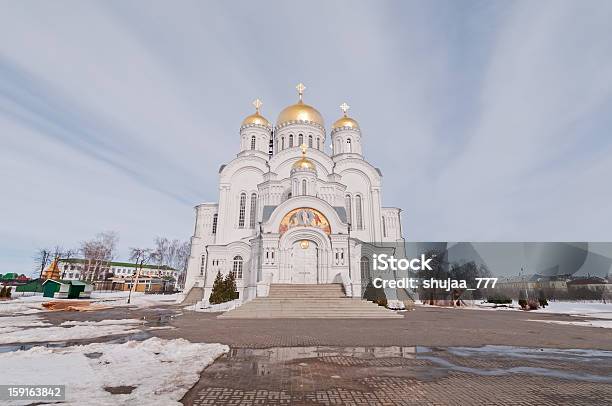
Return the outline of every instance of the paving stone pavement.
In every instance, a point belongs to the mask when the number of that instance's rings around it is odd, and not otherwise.
[[[262,349],[235,348],[204,371],[199,382],[183,399],[185,405],[535,405],[593,405],[612,404],[612,352],[580,353],[569,350],[538,353],[533,350],[514,347],[492,347],[483,352],[450,348],[400,347],[285,347]]]

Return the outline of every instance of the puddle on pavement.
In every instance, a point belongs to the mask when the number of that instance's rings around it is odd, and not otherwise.
[[[426,399],[425,391],[438,394],[440,382],[446,378],[451,386],[459,382],[470,383],[464,390],[471,391],[470,387],[485,387],[494,383],[500,387],[505,386],[510,394],[516,387],[516,382],[536,381],[555,394],[560,380],[571,382],[580,381],[582,385],[590,385],[588,393],[598,385],[612,383],[612,351],[547,349],[495,346],[473,348],[465,347],[349,347],[312,346],[308,347],[278,347],[263,349],[231,348],[227,354],[219,358],[201,373],[199,382],[189,390],[181,401],[184,405],[197,404],[224,404],[230,398],[237,404],[253,404],[253,393],[257,393],[262,403],[311,404],[338,404],[340,398],[352,404],[371,404],[374,398],[377,403],[394,404],[416,396]],[[503,380],[490,381],[490,377],[505,376]],[[544,379],[555,379],[547,387]],[[484,397],[481,403],[486,405],[489,398]],[[466,399],[475,394],[468,393]]]
[[[145,323],[147,327],[159,327],[166,326],[178,315],[174,313],[163,313],[157,314],[146,315],[141,318]]]
[[[431,348],[422,346],[404,347],[395,346],[387,347],[328,347],[324,346],[302,347],[279,347],[264,349],[253,349],[233,348],[215,364],[219,370],[229,372],[241,369],[241,364],[248,365],[251,375],[262,376],[269,375],[283,368],[308,368],[320,369],[321,365],[330,364],[340,367],[351,367],[347,372],[351,378],[362,378],[366,376],[400,376],[428,380],[453,372],[458,372],[484,376],[501,376],[515,374],[531,375],[580,381],[612,383],[612,351],[571,349],[533,348],[491,345],[480,347],[463,347]],[[328,377],[335,379],[346,378],[347,374],[338,373]],[[470,361],[468,366],[464,365],[464,360]],[[522,365],[516,365],[517,360]],[[575,367],[581,364],[583,368]]]
[[[126,385],[122,385],[124,386],[105,386],[103,389],[108,392],[114,395],[117,394],[131,394],[136,387],[137,386]]]
[[[62,341],[46,343],[30,343],[8,344],[0,345],[0,353],[19,351],[25,351],[35,347],[58,348],[63,348],[78,345],[86,345],[92,343],[98,343],[100,342],[116,344],[122,344],[128,341],[143,341],[153,336],[148,331],[139,331],[139,332],[118,337],[110,340],[102,341],[91,339],[78,340]]]

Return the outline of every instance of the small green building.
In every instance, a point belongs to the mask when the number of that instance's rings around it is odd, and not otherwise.
[[[53,298],[65,298],[70,299],[89,298],[92,290],[92,285],[80,281],[68,280],[59,280],[47,279],[43,284],[43,296]]]
[[[44,280],[42,279],[35,279],[23,285],[17,286],[15,290],[17,292],[25,292],[32,293],[43,292],[43,285],[42,287]]]

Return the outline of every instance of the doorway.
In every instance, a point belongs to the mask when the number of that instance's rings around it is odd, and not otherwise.
[[[318,258],[317,245],[313,241],[307,240],[300,240],[302,241],[297,241],[293,244],[291,258],[292,262],[291,283],[302,284],[314,284],[318,283]]]

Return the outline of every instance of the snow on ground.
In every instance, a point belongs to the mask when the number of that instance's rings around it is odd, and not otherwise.
[[[528,321],[545,322],[543,323],[557,324],[572,325],[576,326],[589,327],[612,328],[612,320],[592,319],[587,320],[566,321],[556,320],[530,320]]]
[[[134,319],[116,319],[118,320],[106,319],[108,320],[96,321],[66,321],[60,324],[62,326],[96,326],[109,325],[132,324],[142,324],[143,322],[142,320]]]
[[[127,303],[129,292],[120,291],[118,292],[92,292],[91,298],[94,302],[112,306],[134,306],[141,308],[169,304],[175,304],[181,296],[181,293],[167,295],[159,294],[146,294],[138,292],[132,293],[129,305]]]
[[[535,313],[547,313],[566,314],[574,316],[590,317],[604,319],[612,319],[612,303],[594,302],[571,302],[551,301],[546,308],[536,310]]]
[[[143,322],[135,319],[129,319],[129,323],[124,320],[106,320],[99,322],[65,322],[61,324],[74,327],[63,327],[59,326],[51,327],[29,328],[7,327],[0,336],[0,344],[15,343],[48,342],[95,338],[114,335],[136,333],[142,330],[136,328]]]
[[[612,319],[612,303],[594,302],[576,302],[554,301],[549,301],[549,305],[544,308],[528,311],[535,313],[565,314],[580,317],[584,317],[604,319]],[[462,301],[464,306],[453,307],[459,309],[468,309],[518,311],[522,310],[515,299],[510,305],[504,306],[497,305],[483,301]],[[423,307],[438,307],[451,308],[451,306],[440,306],[424,304],[417,301],[416,304]]]
[[[124,307],[129,306],[143,308],[162,305],[175,304],[184,296],[180,293],[167,295],[159,294],[146,294],[139,292],[132,293],[131,297],[130,304],[127,303],[129,292],[125,291],[117,291],[113,292],[92,292],[91,299],[78,299],[89,301],[93,304],[115,307]],[[43,303],[54,300],[58,300],[73,301],[69,299],[53,299],[40,295],[18,296],[11,300],[0,301],[0,315],[29,314],[47,311],[42,305]]]
[[[199,379],[200,372],[218,357],[229,350],[226,345],[191,343],[183,339],[167,340],[151,338],[143,342],[132,341],[122,344],[97,343],[81,346],[58,348],[35,347],[27,351],[18,351],[0,354],[0,365],[11,365],[10,371],[2,380],[4,384],[11,385],[38,384],[45,385],[62,384],[66,385],[67,404],[79,405],[86,404],[104,405],[133,404],[179,405],[179,401],[184,395]],[[136,388],[129,394],[112,394],[104,390],[104,387],[133,386]],[[8,403],[11,404],[25,404],[31,401]]]
[[[34,295],[32,296],[18,296],[11,300],[6,300],[0,301],[0,315],[19,314],[29,314],[46,310],[42,307],[42,303],[51,299],[45,298],[40,295]]]
[[[0,317],[0,327],[31,327],[50,326],[51,324],[41,320],[38,316],[12,316],[8,317]]]

